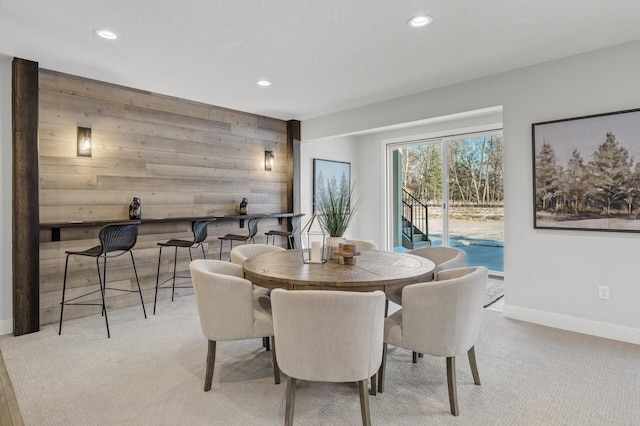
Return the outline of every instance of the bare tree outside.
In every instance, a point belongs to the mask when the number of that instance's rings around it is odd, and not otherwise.
[[[441,239],[442,227],[443,202],[449,205],[449,223],[450,245],[492,244],[501,247],[504,241],[503,232],[503,138],[501,134],[447,140],[443,146],[448,150],[449,165],[449,200],[442,200],[442,165],[441,144],[423,144],[402,148],[403,188],[420,202],[427,206],[428,231],[430,238]]]

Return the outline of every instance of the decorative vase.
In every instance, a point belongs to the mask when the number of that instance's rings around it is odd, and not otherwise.
[[[333,253],[339,250],[339,246],[340,244],[345,242],[347,240],[343,237],[331,237],[331,236],[327,238],[327,244],[329,252],[329,256],[327,257],[331,260],[335,260],[339,257]]]
[[[242,215],[247,215],[247,208],[248,202],[247,198],[243,198],[239,206],[239,214]]]
[[[141,219],[141,205],[140,200],[138,197],[134,197],[132,202],[129,207],[129,215],[130,219]]]

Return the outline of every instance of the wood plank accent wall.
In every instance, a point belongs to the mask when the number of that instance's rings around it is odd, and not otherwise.
[[[248,197],[250,214],[285,212],[290,210],[290,155],[287,144],[287,122],[44,70],[40,70],[39,175],[40,223],[54,222],[128,219],[128,207],[134,196],[141,198],[143,218],[210,216],[235,214],[242,197]],[[58,322],[66,250],[85,249],[97,244],[98,226],[61,229],[61,242],[51,241],[49,230],[40,230],[40,324]],[[145,301],[152,304],[158,264],[158,242],[174,238],[188,239],[192,236],[190,223],[142,224],[134,253]],[[98,288],[95,259],[72,257],[69,263],[67,298]],[[108,271],[108,286],[135,290],[135,281],[129,256],[112,259]],[[218,258],[220,245],[216,236],[227,233],[247,234],[247,228],[240,229],[238,221],[221,221],[210,224],[206,250],[208,258]],[[92,158],[76,156],[76,127],[92,128]],[[139,305],[137,293],[107,294],[108,309]],[[264,233],[270,229],[287,229],[286,220],[280,226],[275,218],[260,221],[257,242],[265,242]],[[73,307],[65,308],[65,319],[100,313],[99,307]],[[161,266],[161,280],[168,278],[173,267],[173,252],[165,249]],[[188,250],[178,250],[178,274],[188,275]],[[275,157],[274,171],[264,171],[264,150],[274,151]],[[160,290],[158,300],[170,298],[171,290]],[[229,244],[225,242],[223,260],[228,258]],[[177,290],[177,294],[192,293],[191,289]],[[201,250],[196,250],[193,257],[201,257]]]

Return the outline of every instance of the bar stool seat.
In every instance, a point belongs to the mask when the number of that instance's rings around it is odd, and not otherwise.
[[[222,255],[222,249],[224,241],[230,241],[230,253],[233,248],[233,241],[239,241],[247,243],[248,241],[252,241],[252,243],[256,243],[254,238],[257,233],[258,229],[258,224],[259,218],[254,218],[249,220],[247,226],[249,231],[247,235],[233,234],[227,234],[221,237],[218,237],[220,241],[220,249],[219,258],[221,261]]]
[[[273,237],[272,244],[275,245],[275,237],[278,236],[287,238],[287,249],[295,249],[295,237],[294,237],[297,227],[297,221],[305,214],[297,214],[291,217],[292,223],[292,231],[270,230],[267,232],[265,234],[267,238],[266,244],[270,243],[268,238]]]
[[[157,276],[154,300],[154,306],[153,313],[155,316],[156,310],[158,288],[170,288],[162,286],[170,281],[172,282],[171,290],[172,288],[171,301],[174,301],[175,288],[192,288],[192,285],[176,286],[175,283],[176,278],[191,278],[186,276],[176,276],[177,256],[177,252],[178,248],[189,248],[189,253],[190,261],[193,261],[191,248],[201,247],[204,259],[206,256],[203,243],[207,237],[208,227],[210,220],[196,220],[192,225],[193,239],[189,240],[175,239],[171,239],[165,242],[157,243],[160,247],[159,254]],[[174,262],[173,275],[169,278],[161,283],[159,282],[161,261],[162,251],[163,247],[174,247]]]
[[[287,238],[288,248],[295,248],[294,232],[290,231],[270,230],[265,233],[267,239],[266,244],[270,243],[269,242],[269,238],[273,236],[272,245],[276,244],[275,243],[275,237],[278,236]]]
[[[144,317],[147,318],[134,258],[133,254],[131,250],[137,241],[138,229],[138,223],[117,223],[105,225],[99,232],[100,245],[81,251],[66,251],[66,256],[59,327],[59,335],[61,334],[63,314],[65,305],[93,305],[102,307],[102,314],[105,318],[107,334],[110,339],[110,335],[105,298],[106,289],[124,292],[139,292]],[[65,301],[66,284],[69,258],[71,255],[93,257],[96,259],[96,263],[99,281],[99,290],[92,291]],[[107,258],[114,258],[122,255],[128,252],[130,253],[137,284],[137,290],[132,290],[116,288],[110,288],[106,286],[106,280]],[[98,292],[100,291],[102,303],[94,303],[74,302],[74,301]],[[103,267],[101,272],[100,265],[100,259],[103,258]]]

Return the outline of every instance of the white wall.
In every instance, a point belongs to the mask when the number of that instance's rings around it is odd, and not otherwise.
[[[357,134],[371,129],[502,105],[503,109],[505,172],[505,316],[576,331],[640,344],[640,263],[637,259],[640,234],[550,230],[533,230],[533,220],[531,123],[636,108],[640,108],[640,86],[637,82],[637,71],[640,67],[640,41],[630,43],[542,64],[306,121],[302,123],[303,141],[313,141],[302,145],[303,158],[311,148],[322,157],[320,143],[330,146],[334,135]],[[371,182],[383,183],[381,135],[356,138],[357,154],[352,157]],[[382,198],[376,195],[380,189],[372,185],[365,194],[362,210],[367,212],[367,227],[377,234],[371,238],[382,241]],[[611,300],[605,301],[597,299],[597,286],[610,285]],[[311,185],[310,181],[303,180],[302,187]]]
[[[313,158],[328,160],[347,162],[351,163],[351,182],[356,184],[358,193],[361,188],[361,181],[358,173],[362,163],[359,159],[358,155],[357,138],[350,135],[350,137],[339,137],[324,141],[319,141],[315,143],[301,143],[301,212],[305,214],[301,221],[302,227],[309,219],[313,213]],[[357,211],[352,220],[352,224],[348,229],[345,235],[346,236],[355,238],[358,233],[358,218],[361,212]]]
[[[11,67],[12,58],[0,55],[0,174],[1,178],[0,191],[0,201],[2,205],[0,213],[0,335],[13,333],[12,308],[12,207],[12,139],[11,110],[12,106]]]

